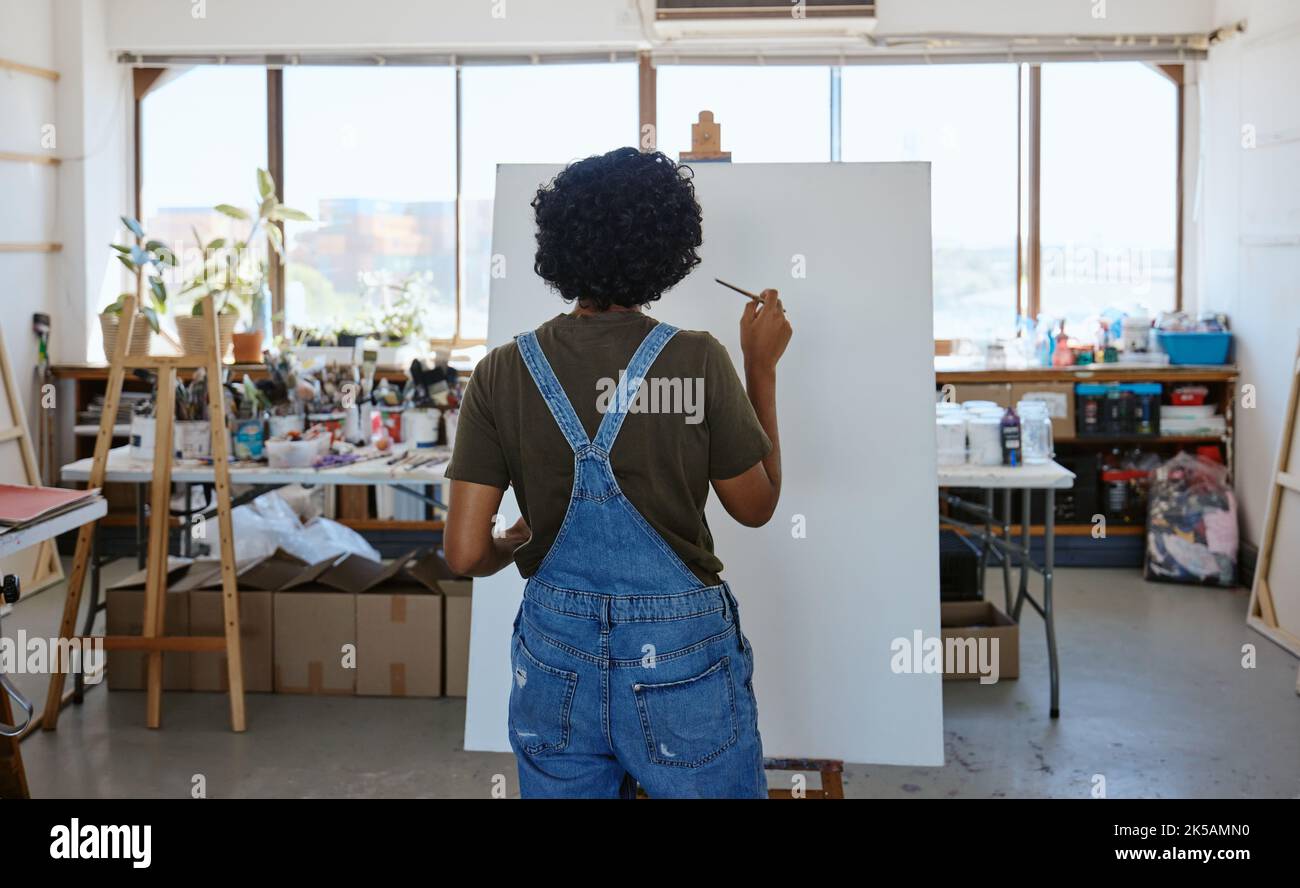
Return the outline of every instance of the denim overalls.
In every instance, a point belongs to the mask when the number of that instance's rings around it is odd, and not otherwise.
[[[651,797],[767,797],[752,681],[753,653],[739,626],[736,601],[726,584],[705,587],[621,492],[608,456],[642,380],[676,328],[660,322],[640,344],[602,419],[595,441],[591,443],[532,332],[517,337],[519,350],[551,413],[574,451],[575,477],[567,513],[553,545],[526,587],[512,639],[512,683],[509,710],[510,741],[516,754],[522,797],[632,797],[638,782]]]

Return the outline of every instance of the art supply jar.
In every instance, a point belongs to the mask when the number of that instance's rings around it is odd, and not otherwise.
[[[305,430],[305,419],[302,413],[294,413],[281,415],[272,414],[268,419],[268,438],[285,438],[291,433],[302,434]]]
[[[1045,464],[1051,461],[1054,453],[1053,433],[1051,419],[1045,402],[1036,400],[1022,400],[1017,403],[1017,411],[1020,417],[1022,458],[1025,464]]]
[[[431,408],[411,408],[406,410],[404,417],[404,435],[406,440],[412,448],[423,449],[433,448],[437,445],[439,436],[439,411]]]
[[[130,455],[133,460],[151,460],[153,456],[156,422],[153,416],[132,416],[130,431]]]
[[[943,466],[960,465],[966,463],[966,420],[959,412],[943,411],[936,416],[937,449],[938,465]]]
[[[198,460],[211,458],[211,428],[209,420],[175,420],[174,425],[174,449],[176,458]]]
[[[236,459],[243,460],[260,460],[264,458],[264,445],[265,435],[263,422],[261,416],[238,419],[234,421],[232,430],[233,442],[233,452]]]
[[[967,435],[969,443],[968,462],[973,465],[992,466],[1001,465],[1003,461],[1001,418],[1001,410],[995,406],[993,410],[978,410],[968,413],[966,421]]]

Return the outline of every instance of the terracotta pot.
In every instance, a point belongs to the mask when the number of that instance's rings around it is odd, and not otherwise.
[[[208,320],[202,316],[180,315],[175,318],[178,336],[184,354],[193,355],[202,353],[206,345],[205,325]],[[221,314],[218,319],[220,345],[219,350],[220,359],[224,361],[230,350],[234,329],[238,321],[238,316],[234,314]]]
[[[261,330],[250,332],[234,332],[232,337],[233,357],[235,362],[241,364],[251,364],[262,363],[262,346],[264,334]]]
[[[127,350],[129,355],[149,355],[153,332],[145,318],[137,317],[132,334],[132,339]],[[117,337],[121,319],[118,315],[99,314],[105,359],[111,361],[117,342]]]

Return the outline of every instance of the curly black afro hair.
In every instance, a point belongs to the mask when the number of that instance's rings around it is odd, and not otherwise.
[[[701,261],[696,251],[702,242],[700,206],[696,200],[691,168],[676,163],[660,152],[644,153],[630,146],[575,162],[538,190],[532,204],[538,229],[534,271],[567,301],[578,300],[586,307],[602,311],[614,306],[635,307],[651,303],[686,276]]]

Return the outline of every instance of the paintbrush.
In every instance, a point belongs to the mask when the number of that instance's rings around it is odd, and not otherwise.
[[[762,301],[761,297],[753,293],[720,279],[715,278],[715,282],[747,297],[752,300],[760,302]]]
[[[760,304],[764,304],[763,300],[760,296],[720,279],[715,278],[715,282],[720,284]]]

